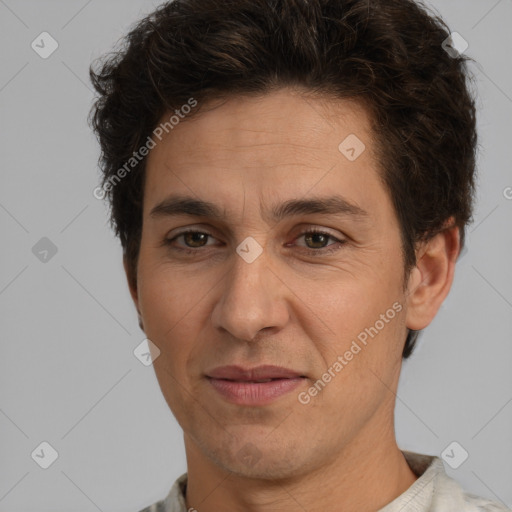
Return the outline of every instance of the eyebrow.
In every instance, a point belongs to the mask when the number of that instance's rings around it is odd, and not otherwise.
[[[340,195],[326,197],[306,199],[293,199],[274,206],[269,214],[262,215],[267,222],[277,222],[287,217],[316,214],[349,216],[357,220],[363,220],[369,217],[369,213],[356,205],[351,203]],[[187,196],[174,195],[167,198],[152,208],[149,214],[151,218],[158,218],[185,215],[210,218],[216,220],[223,220],[225,216],[220,208],[213,203]]]

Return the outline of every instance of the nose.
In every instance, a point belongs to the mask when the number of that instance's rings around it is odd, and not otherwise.
[[[265,329],[277,332],[285,326],[289,318],[286,295],[288,289],[269,266],[269,258],[265,250],[255,261],[248,263],[235,252],[233,256],[233,264],[225,279],[219,286],[223,286],[220,298],[215,304],[211,317],[214,328],[227,331],[238,340],[253,341],[261,331]]]

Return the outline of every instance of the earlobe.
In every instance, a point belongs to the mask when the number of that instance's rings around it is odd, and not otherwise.
[[[417,265],[411,272],[409,279],[406,299],[407,305],[406,325],[409,329],[421,330],[430,324],[450,290],[453,280],[456,261],[460,248],[459,231],[458,227],[448,227],[420,246],[417,252]]]

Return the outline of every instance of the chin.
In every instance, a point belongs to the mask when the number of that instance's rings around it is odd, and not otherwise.
[[[237,450],[234,442],[229,448],[225,448],[221,451],[217,448],[209,455],[216,465],[238,477],[255,479],[270,480],[278,480],[298,476],[304,471],[305,461],[300,460],[297,456],[297,450],[291,448],[287,451],[282,449],[278,450],[270,444],[261,444],[257,445],[248,441]]]
[[[289,464],[283,464],[282,460],[277,461],[261,459],[258,463],[253,466],[250,466],[244,463],[229,461],[225,461],[223,468],[237,477],[272,481],[281,480],[294,477],[300,474],[299,468],[294,467]]]

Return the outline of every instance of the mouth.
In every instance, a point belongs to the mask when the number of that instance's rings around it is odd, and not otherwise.
[[[268,378],[270,379],[252,380],[244,380],[238,379],[240,380],[234,379],[220,379],[223,380],[234,382],[238,382],[255,383],[264,383],[278,380],[282,380],[285,378],[271,378],[273,379]]]
[[[249,382],[256,382],[304,377],[306,376],[294,370],[283,367],[271,365],[263,365],[252,368],[244,368],[240,366],[231,365],[216,368],[207,373],[207,377],[232,381]]]
[[[298,387],[307,377],[296,371],[281,367],[265,365],[250,369],[237,366],[228,366],[216,368],[209,372],[206,376],[213,389],[229,402],[239,405],[246,405],[259,406],[269,404]]]

